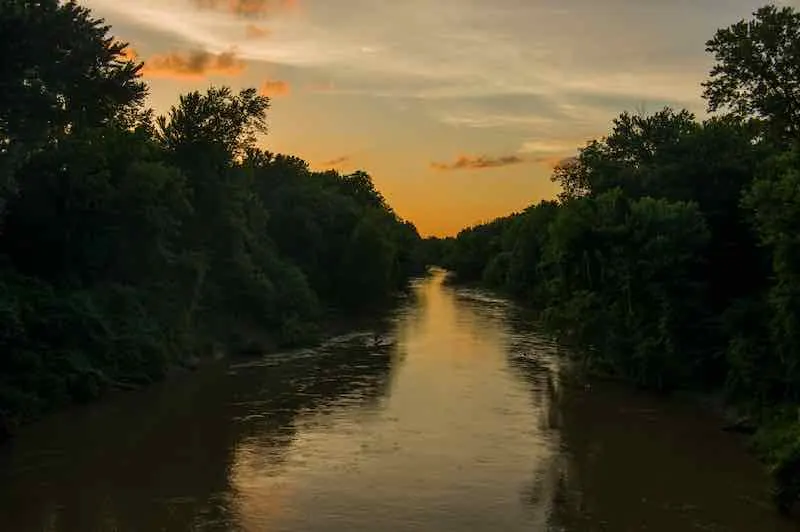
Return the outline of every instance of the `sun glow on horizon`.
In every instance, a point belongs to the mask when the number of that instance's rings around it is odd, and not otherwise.
[[[264,144],[268,149],[305,157],[312,166],[369,172],[397,212],[416,224],[422,234],[442,236],[554,196],[557,189],[549,178],[553,166],[608,130],[611,120],[622,111],[654,111],[668,104],[704,115],[700,84],[711,66],[703,45],[716,29],[746,16],[760,4],[743,0],[696,3],[643,3],[630,0],[614,0],[601,6],[588,0],[538,2],[458,0],[446,3],[375,1],[367,10],[358,0],[344,0],[333,5],[323,0],[140,0],[136,2],[85,0],[85,4],[112,25],[114,34],[128,41],[145,62],[145,79],[151,84],[151,103],[161,113],[177,100],[178,94],[213,84],[257,88],[274,99],[270,115],[271,132]]]

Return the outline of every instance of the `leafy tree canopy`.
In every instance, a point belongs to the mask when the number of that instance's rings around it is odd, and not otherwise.
[[[725,110],[740,118],[755,118],[766,121],[771,132],[779,138],[796,138],[800,132],[800,14],[792,8],[769,5],[755,11],[752,19],[741,21],[727,28],[720,29],[712,39],[707,42],[707,51],[713,54],[716,62],[707,81],[703,85],[710,112]]]

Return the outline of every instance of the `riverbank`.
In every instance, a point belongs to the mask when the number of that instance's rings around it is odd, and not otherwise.
[[[407,289],[396,293],[384,304],[371,310],[348,314],[343,312],[329,312],[316,323],[304,330],[302,334],[294,335],[295,341],[289,343],[281,342],[279,332],[240,326],[229,327],[227,336],[218,341],[206,340],[195,350],[169,362],[150,379],[143,380],[137,372],[128,376],[121,374],[112,379],[102,371],[89,368],[79,373],[84,382],[71,384],[87,390],[76,400],[59,402],[53,407],[35,414],[30,414],[15,423],[8,423],[8,419],[0,410],[0,445],[12,439],[18,430],[67,409],[82,408],[95,403],[114,399],[117,395],[141,390],[218,363],[224,359],[234,362],[251,359],[292,349],[316,347],[333,338],[355,330],[385,331],[388,326],[387,319],[393,309],[407,297]],[[24,406],[26,398],[17,399],[21,411],[29,410]],[[0,386],[0,396],[4,392]]]
[[[794,511],[800,497],[800,412],[790,403],[756,408],[751,404],[731,398],[723,387],[673,386],[667,389],[655,388],[615,370],[602,353],[598,352],[576,333],[582,323],[560,319],[554,323],[551,315],[515,294],[510,290],[476,281],[461,282],[452,274],[447,277],[448,285],[473,289],[479,287],[515,301],[523,308],[527,319],[543,324],[543,330],[562,346],[570,359],[569,373],[574,385],[591,387],[592,383],[611,383],[635,389],[641,393],[658,395],[708,414],[714,429],[744,442],[750,453],[762,463],[773,482],[770,492],[774,506],[782,513],[788,514]]]
[[[349,335],[321,346],[252,359],[228,369],[229,360],[133,393],[53,416],[25,429],[13,445],[0,449],[0,522],[15,532],[84,532],[88,530],[219,530],[309,532],[356,532],[424,530],[524,531],[648,530],[652,532],[704,530],[792,532],[793,526],[770,511],[765,474],[736,439],[711,428],[707,415],[674,401],[611,384],[564,386],[558,373],[567,347],[558,345],[517,314],[516,306],[484,293],[444,285],[435,277],[419,281],[388,321],[389,348],[377,350],[363,347],[371,335]]]

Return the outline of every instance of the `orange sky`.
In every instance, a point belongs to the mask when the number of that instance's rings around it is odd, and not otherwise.
[[[652,111],[668,104],[703,114],[700,85],[711,65],[703,44],[717,30],[749,15],[761,2],[738,0],[403,0],[87,0],[82,2],[112,25],[114,35],[129,42],[146,65],[145,76],[151,87],[151,105],[164,112],[184,92],[216,85],[257,87],[273,99],[266,149],[302,156],[315,167],[367,171],[398,213],[416,224],[422,234],[449,235],[466,226],[518,210],[558,192],[549,177],[553,162],[571,155],[588,140],[606,132],[611,119],[622,111]]]

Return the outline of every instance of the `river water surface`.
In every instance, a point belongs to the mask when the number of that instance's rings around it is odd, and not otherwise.
[[[12,444],[0,449],[0,530],[11,532],[44,531],[291,531],[327,532],[458,531],[787,531],[796,529],[771,511],[764,474],[739,440],[718,430],[718,423],[691,407],[606,385],[576,386],[560,382],[559,348],[536,331],[513,305],[479,291],[445,286],[442,271],[418,282],[381,332],[392,345],[375,347],[373,331],[341,337],[317,349],[268,356],[248,363],[223,362],[143,391],[124,394],[100,404],[63,413],[26,429]]]

